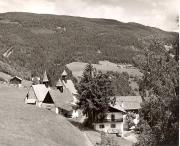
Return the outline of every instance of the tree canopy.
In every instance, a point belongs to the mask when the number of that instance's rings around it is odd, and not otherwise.
[[[85,69],[83,74],[83,78],[81,79],[80,83],[76,85],[80,97],[79,98],[79,108],[81,108],[82,109],[84,114],[88,117],[88,121],[89,127],[93,122],[97,122],[101,120],[105,117],[105,114],[108,109],[110,103],[114,101],[110,98],[110,97],[114,95],[113,89],[111,84],[112,84],[108,74],[103,74],[100,72],[98,73],[96,72],[91,64],[88,64]]]
[[[178,135],[179,129],[178,125],[179,121],[178,115],[179,117],[179,80],[178,75],[179,69],[178,62],[173,58],[165,51],[158,51],[164,47],[159,43],[155,41],[145,52],[144,62],[142,60],[139,66],[144,73],[144,76],[140,85],[140,92],[143,97],[144,101],[142,105],[142,109],[140,110],[141,124],[141,131],[139,145],[143,146],[156,145],[161,145],[178,144]],[[148,128],[150,132],[145,132]]]

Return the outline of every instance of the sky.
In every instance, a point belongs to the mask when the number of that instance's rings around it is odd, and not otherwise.
[[[86,17],[93,18],[100,18],[115,19],[124,22],[132,22],[141,23],[141,24],[159,28],[168,31],[178,31],[178,26],[176,20],[179,13],[179,0],[0,0],[0,13],[9,12],[27,12],[45,14],[49,14],[66,15]]]

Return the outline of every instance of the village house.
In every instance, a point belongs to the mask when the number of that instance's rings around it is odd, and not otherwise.
[[[106,114],[106,118],[101,122],[93,123],[94,127],[94,129],[98,131],[102,131],[108,133],[122,133],[123,127],[123,120],[124,116],[126,113],[126,112],[122,107],[117,104],[115,105],[110,105],[107,113]]]
[[[51,96],[48,88],[43,84],[40,84],[36,85],[32,85],[29,91],[26,96],[25,101],[25,103],[30,104],[36,104],[36,106],[48,109],[51,109],[55,107],[53,98]]]
[[[109,108],[108,112],[106,113],[106,117],[103,122],[95,123],[93,123],[94,127],[95,130],[99,131],[103,131],[109,133],[121,133],[123,137],[124,130],[126,130],[127,125],[126,121],[126,117],[129,112],[133,112],[135,114],[135,118],[133,121],[135,125],[137,125],[139,121],[139,117],[138,112],[141,107],[140,105],[142,101],[142,100],[141,96],[116,96],[116,101],[115,105],[110,105]]]
[[[20,77],[14,76],[16,77],[11,78],[9,82],[11,84],[15,85],[19,87],[22,87],[22,79]]]
[[[75,91],[74,83],[69,83],[70,80],[66,80],[67,73],[64,70],[64,73],[62,75],[62,81],[59,79],[56,85],[56,89],[51,89],[49,86],[49,81],[45,70],[43,77],[43,84],[33,84],[27,94],[25,99],[25,103],[28,104],[35,104],[39,107],[43,107],[47,109],[56,110],[54,111],[58,114],[61,114],[67,117],[76,118],[79,116],[79,111],[77,110],[77,106],[74,100],[76,100],[75,99],[70,89],[73,89],[68,87],[70,87],[73,85]]]
[[[48,91],[50,92],[50,94],[54,100],[55,105],[56,109],[56,112],[57,114],[61,114],[65,116],[65,117],[69,117],[74,118],[78,117],[77,110],[76,111],[76,107],[77,106],[73,105],[73,96],[69,90],[70,89],[65,88],[64,85],[60,79],[59,79],[56,85],[56,89]]]

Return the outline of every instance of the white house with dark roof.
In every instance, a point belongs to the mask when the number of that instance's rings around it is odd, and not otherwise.
[[[110,103],[108,112],[106,114],[106,118],[101,122],[93,123],[94,127],[95,130],[99,131],[103,131],[109,133],[121,133],[123,137],[123,133],[126,123],[127,125],[125,118],[126,120],[126,114],[127,116],[128,112],[134,112],[136,113],[136,117],[133,121],[135,125],[137,125],[139,121],[139,118],[138,111],[141,107],[140,105],[142,101],[142,100],[141,96],[116,96],[116,101],[114,105],[111,104]]]
[[[106,117],[103,121],[99,122],[93,123],[94,127],[94,129],[98,131],[102,131],[108,133],[123,133],[123,122],[124,116],[126,113],[126,112],[122,107],[117,104],[113,105],[111,104],[109,107],[107,114],[106,112]]]

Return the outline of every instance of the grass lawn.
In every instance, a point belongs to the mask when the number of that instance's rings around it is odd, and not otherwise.
[[[68,122],[65,118],[50,111],[43,109],[37,107],[33,105],[28,105],[24,104],[24,98],[27,92],[27,90],[23,88],[7,87],[0,85],[0,132],[0,145],[13,146],[70,146],[83,146],[88,145],[87,139],[81,131]]]

